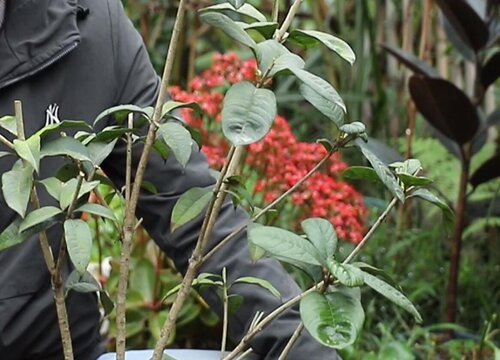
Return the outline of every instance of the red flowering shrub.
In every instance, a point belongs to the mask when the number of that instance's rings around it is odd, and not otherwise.
[[[321,144],[298,141],[285,118],[277,116],[273,127],[263,140],[249,146],[245,161],[246,165],[243,171],[256,173],[258,179],[253,187],[257,198],[269,203],[296,183],[313,167],[319,162],[327,152]],[[243,80],[256,81],[257,75],[255,60],[241,61],[236,54],[215,55],[213,66],[192,80],[190,84],[191,91],[185,91],[176,86],[169,89],[174,100],[187,102],[192,101],[199,103],[207,116],[197,117],[191,110],[184,110],[184,116],[188,124],[201,132],[203,143],[202,151],[207,155],[210,165],[218,169],[222,167],[229,145],[220,131],[220,114],[222,109],[223,93],[233,84]],[[330,158],[325,167],[311,176],[291,197],[288,201],[295,211],[286,220],[296,229],[302,220],[308,217],[320,217],[328,219],[335,227],[340,238],[358,243],[363,237],[363,221],[367,211],[360,194],[349,184],[338,179],[338,174],[348,166],[337,153]],[[243,178],[251,178],[250,173],[243,174]]]

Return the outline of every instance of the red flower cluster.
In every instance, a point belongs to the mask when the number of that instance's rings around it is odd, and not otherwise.
[[[277,116],[273,127],[263,140],[248,147],[245,171],[253,171],[260,179],[255,183],[254,190],[266,202],[272,201],[295,184],[327,154],[325,148],[321,144],[300,142],[293,133],[285,118]],[[192,91],[187,92],[175,86],[169,89],[174,100],[187,102],[192,101],[199,103],[207,116],[197,118],[191,110],[184,110],[184,116],[188,124],[201,132],[204,144],[202,148],[208,158],[210,165],[216,168],[222,168],[229,145],[221,134],[219,122],[224,92],[233,84],[242,80],[255,81],[257,77],[256,64],[254,60],[242,61],[234,54],[216,55],[212,67],[193,79],[190,84]],[[364,220],[367,210],[359,193],[349,184],[339,180],[337,175],[348,166],[340,158],[337,153],[328,160],[323,169],[315,173],[294,193],[289,201],[298,211],[292,216],[293,226],[298,228],[301,221],[308,217],[320,217],[328,219],[335,227],[339,238],[359,243],[363,236]]]

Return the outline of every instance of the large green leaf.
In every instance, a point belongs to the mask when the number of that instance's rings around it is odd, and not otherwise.
[[[175,110],[182,108],[190,108],[198,113],[202,113],[203,112],[201,108],[197,103],[193,102],[182,102],[176,101],[170,100],[172,101],[168,101],[163,105],[162,109],[161,118],[168,117],[168,115],[172,114]]]
[[[19,232],[22,232],[32,227],[40,224],[62,213],[62,210],[56,207],[52,206],[47,206],[35,210],[27,214],[27,215],[20,225],[19,228]]]
[[[271,39],[276,31],[278,27],[279,24],[276,22],[269,22],[265,21],[267,22],[256,22],[249,24],[248,24],[241,22],[236,22],[241,28],[247,31],[250,30],[254,30],[258,32],[266,39]]]
[[[54,199],[59,200],[63,183],[62,181],[55,177],[50,177],[39,181],[39,182],[44,185],[44,186],[47,191]]]
[[[280,292],[268,281],[267,280],[253,277],[242,277],[235,280],[232,285],[239,283],[254,284],[266,289],[267,290],[272,294],[278,298],[282,297],[281,296]]]
[[[92,237],[90,229],[87,223],[78,219],[69,219],[64,222],[64,233],[69,256],[77,271],[81,274],[85,272],[90,261],[92,246]]]
[[[10,208],[18,213],[22,217],[24,218],[29,201],[33,182],[33,168],[29,165],[24,167],[18,163],[9,171],[2,174],[2,190],[5,201]]]
[[[39,172],[40,154],[40,136],[34,135],[27,139],[23,140],[15,139],[13,143],[14,143],[15,150],[20,157],[31,165],[37,173]]]
[[[64,129],[69,128],[80,128],[90,130],[91,126],[87,122],[83,121],[71,120],[65,120],[60,122],[51,124],[44,127],[34,134],[42,138],[52,133],[59,132]]]
[[[8,115],[10,116],[6,116],[0,117],[0,127],[6,130],[12,134],[16,136],[17,136],[17,125],[16,118],[13,116]]]
[[[99,216],[103,218],[106,218],[110,220],[115,221],[117,220],[115,215],[113,211],[109,208],[106,207],[99,204],[87,203],[75,209],[75,212],[85,212],[90,214]]]
[[[161,137],[172,152],[175,157],[182,167],[186,167],[187,164],[191,156],[193,142],[189,131],[185,127],[178,123],[172,121],[160,125],[158,132]]]
[[[228,4],[229,2],[234,8],[238,9],[245,5],[246,1],[244,0],[228,0]]]
[[[324,294],[314,292],[303,298],[300,304],[300,314],[305,327],[308,331],[317,341],[326,346],[338,349],[342,349],[354,343],[360,333],[364,320],[364,312],[360,300],[360,293],[359,289],[338,289],[330,293]]]
[[[358,287],[363,285],[364,281],[363,277],[360,270],[354,266],[349,264],[342,264],[339,262],[330,258],[327,261],[327,266],[332,275],[340,281],[344,285],[348,287]]]
[[[75,269],[68,277],[65,284],[65,288],[68,290],[73,290],[80,293],[97,292],[101,291],[101,286],[92,275],[87,270],[81,273]]]
[[[58,223],[54,218],[52,218],[44,222],[34,226],[21,233],[19,230],[19,227],[22,221],[22,218],[18,217],[0,234],[0,251],[10,247],[21,243],[42,231],[43,231],[54,225]]]
[[[250,4],[244,4],[238,8],[229,3],[221,3],[223,4],[218,4],[210,6],[204,8],[199,11],[201,13],[210,11],[214,11],[218,12],[223,11],[232,11],[237,13],[243,15],[250,17],[260,22],[266,22],[267,20],[264,14],[263,14],[253,6]]]
[[[304,98],[320,112],[329,119],[339,126],[343,125],[345,112],[337,103],[326,98],[320,93],[308,85],[302,83],[299,87],[299,91]]]
[[[302,69],[305,67],[305,63],[302,58],[292,53],[283,45],[274,39],[266,40],[257,44],[257,56],[259,65],[259,69],[263,74],[266,73],[271,77],[292,67]]]
[[[362,152],[365,157],[370,163],[382,182],[383,182],[388,190],[397,198],[403,203],[405,199],[405,194],[396,177],[391,171],[389,167],[385,164],[371,151],[365,146],[363,142],[357,140],[357,144],[360,148]]]
[[[246,145],[257,142],[267,134],[271,127],[276,116],[277,110],[276,99],[274,93],[270,90],[258,88],[249,82],[243,81],[232,86],[225,96],[222,111],[222,125],[224,134],[233,145]]]
[[[304,30],[296,29],[291,32],[287,40],[297,43],[307,48],[313,47],[322,44],[332,51],[336,53],[352,65],[355,62],[356,58],[355,54],[349,45],[345,41],[330,34],[313,30]]]
[[[94,166],[99,166],[108,156],[113,150],[115,146],[118,139],[115,139],[108,143],[104,142],[93,141],[86,146],[91,160]]]
[[[98,115],[94,121],[93,125],[96,126],[96,124],[112,115],[116,122],[121,123],[127,118],[130,113],[139,114],[144,118],[150,121],[151,113],[150,109],[146,108],[142,108],[138,106],[134,105],[118,105],[105,110]]]
[[[375,276],[361,270],[360,270],[363,276],[365,284],[394,303],[402,308],[407,311],[414,316],[417,322],[422,322],[422,319],[419,313],[415,307],[407,297],[397,289]]]
[[[74,138],[67,136],[53,140],[42,145],[41,152],[41,158],[49,156],[67,156],[73,159],[81,161],[91,161],[89,153],[87,149],[84,145]]]
[[[172,212],[171,227],[172,232],[181,226],[194,219],[201,214],[208,204],[213,194],[211,189],[195,187],[190,189],[181,196],[176,203]]]
[[[22,219],[18,217],[5,228],[0,234],[0,251],[18,244],[26,240],[29,237],[24,236],[19,233],[19,226],[22,220]]]
[[[335,123],[339,128],[343,123],[343,116],[346,112],[346,108],[342,99],[336,90],[325,80],[305,70],[294,67],[290,67],[289,69],[299,80],[303,82],[299,89],[304,98],[309,102],[317,109]]]
[[[311,243],[305,239],[289,231],[280,228],[269,226],[247,226],[248,240],[255,245],[265,250],[270,255],[282,261],[291,263],[300,262],[313,265],[321,265],[322,257]]]
[[[439,207],[442,211],[446,226],[448,230],[451,229],[455,220],[454,218],[454,214],[453,210],[449,207],[447,203],[441,199],[431,191],[427,189],[420,188],[413,191],[409,197],[417,197],[427,201]]]
[[[369,167],[359,166],[351,166],[343,171],[342,174],[343,178],[351,180],[366,180],[378,184],[383,184],[379,177],[373,168]]]
[[[334,228],[330,222],[324,219],[320,218],[310,218],[302,221],[301,225],[304,231],[308,238],[316,248],[324,260],[333,256],[335,252],[337,247],[338,241],[337,235]]]
[[[254,48],[256,45],[255,41],[240,27],[237,23],[227,16],[223,14],[215,12],[205,12],[205,13],[200,14],[200,19],[208,24],[220,29],[230,37],[238,42],[251,48]]]

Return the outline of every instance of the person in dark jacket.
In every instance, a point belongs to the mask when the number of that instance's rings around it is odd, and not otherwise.
[[[55,116],[54,110],[58,109],[59,119],[84,119],[90,123],[103,110],[119,104],[154,105],[160,81],[151,64],[141,38],[127,18],[119,0],[7,0],[0,0],[0,116],[13,114],[14,99],[23,101],[27,136],[43,127],[47,116]],[[62,358],[61,345],[49,276],[43,260],[39,242],[34,238],[0,252],[0,358],[8,360],[32,359],[57,360]],[[137,213],[149,233],[163,251],[172,258],[180,271],[184,271],[200,227],[200,221],[194,221],[171,234],[169,221],[173,206],[180,195],[193,186],[208,186],[214,183],[202,152],[194,152],[186,169],[182,169],[172,157],[166,163],[157,155],[153,154],[144,179],[156,184],[158,194],[142,193]],[[225,266],[230,279],[242,276],[253,276],[268,279],[278,288],[284,301],[299,293],[299,289],[280,264],[268,258],[255,265],[250,261],[244,233],[209,260],[202,268],[203,272],[220,273]],[[95,295],[70,292],[67,301],[75,358],[79,360],[95,360],[104,350],[98,331],[99,315]],[[296,308],[286,312],[254,339],[250,345],[259,359],[276,359],[300,321],[298,312]],[[257,286],[240,286],[233,289],[244,296],[245,304],[229,324],[232,338],[240,340],[256,311],[270,312],[282,302]],[[247,221],[247,213],[228,204],[222,210],[209,247]],[[335,351],[320,346],[304,331],[288,359],[337,359]],[[124,186],[125,149],[118,146],[101,166],[118,187]],[[0,233],[17,217],[0,195]],[[62,164],[62,160],[42,161],[40,178],[51,177]],[[52,248],[57,250],[61,229],[54,227],[49,230]],[[13,157],[1,157],[0,162],[0,175],[12,168]],[[217,296],[209,293],[206,300],[216,309],[221,308]],[[41,201],[46,204],[50,202],[48,195],[41,192]],[[8,133],[0,129],[2,136],[12,139]],[[140,154],[139,148],[134,151],[135,162]],[[0,144],[0,151],[9,150]],[[65,274],[71,270],[68,263]]]

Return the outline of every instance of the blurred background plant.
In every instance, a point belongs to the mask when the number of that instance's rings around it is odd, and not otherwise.
[[[500,311],[500,182],[496,179],[480,185],[468,198],[460,266],[456,324],[445,323],[445,292],[450,259],[448,237],[438,210],[424,204],[412,204],[391,214],[383,230],[378,232],[359,259],[392,273],[424,317],[423,327],[415,326],[410,318],[374,295],[365,294],[367,313],[363,337],[342,355],[347,359],[499,359],[500,323],[494,315]],[[410,73],[382,48],[382,44],[418,55],[436,68],[439,73],[469,94],[473,93],[475,68],[463,47],[449,41],[441,25],[443,21],[435,1],[427,0],[306,0],[297,18],[302,29],[313,28],[338,34],[352,46],[358,58],[352,70],[343,62],[320,48],[308,50],[307,70],[326,77],[338,90],[347,105],[349,118],[367,124],[373,151],[387,163],[412,155],[422,161],[426,176],[435,180],[434,188],[453,206],[459,187],[460,161],[414,109],[407,88]],[[183,114],[190,125],[201,133],[203,148],[214,168],[220,166],[219,160],[227,146],[216,134],[222,97],[229,83],[255,76],[255,65],[245,51],[230,46],[226,37],[202,24],[194,11],[190,11],[182,38],[183,51],[176,60],[172,93],[179,100],[196,100],[202,104],[206,115],[196,118],[188,113]],[[324,152],[321,145],[306,142],[333,131],[328,120],[309,122],[303,119],[323,116],[304,101],[295,82],[285,79],[273,83],[278,98],[280,118],[267,138],[251,147],[242,170],[246,188],[256,199],[255,207],[289,185],[286,176],[303,170]],[[387,203],[382,190],[373,185],[344,179],[341,172],[347,164],[360,164],[360,159],[346,151],[308,182],[280,211],[284,215],[277,225],[294,228],[304,216],[323,216],[331,220],[344,240],[342,247],[346,253],[360,237],[364,228],[378,216]],[[158,331],[158,325],[168,309],[168,301],[162,303],[163,294],[178,283],[179,278],[171,261],[154,249],[148,235],[140,232],[136,239],[132,266],[131,293],[128,299],[130,346],[139,347],[151,346]],[[160,68],[165,55],[177,3],[165,0],[123,0],[127,13],[141,32],[155,67]],[[171,342],[174,346],[206,348],[218,343],[218,320],[198,295],[193,293]],[[110,223],[92,221],[100,246],[95,248],[96,269],[111,295],[116,288],[117,235]],[[492,124],[483,137],[484,144],[471,163],[471,174],[499,151],[498,125],[500,121],[498,86],[493,82],[485,94],[479,110],[481,122],[489,113]],[[499,34],[498,1],[482,0],[454,0],[468,5],[485,21],[488,6],[495,8],[489,28],[491,34]],[[484,57],[496,59],[492,67],[499,69],[499,37],[494,35]],[[249,0],[250,4],[271,15],[273,0]],[[192,10],[218,2],[209,0],[194,0],[189,2]],[[288,143],[289,153],[276,153],[272,142]],[[444,336],[452,328],[457,336],[451,341]],[[114,328],[103,327],[112,343]],[[291,0],[282,0],[282,8],[289,7]],[[257,181],[264,174],[267,181]]]

